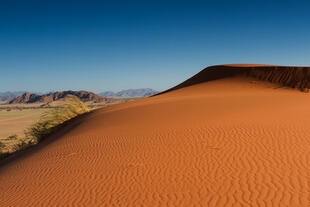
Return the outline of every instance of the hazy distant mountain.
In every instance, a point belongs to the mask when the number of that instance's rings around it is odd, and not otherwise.
[[[7,102],[12,100],[18,96],[16,95],[11,94],[13,95],[1,96],[0,97],[0,102]]]
[[[63,91],[61,92],[54,92],[43,95],[39,95],[34,93],[31,93],[27,92],[22,95],[17,97],[9,102],[10,104],[27,103],[50,103],[50,102],[59,100],[65,98],[69,95],[73,95],[76,96],[85,102],[89,101],[98,102],[104,102],[109,100],[94,93],[86,91]]]
[[[18,96],[23,94],[24,93],[26,92],[24,91],[18,91],[10,92],[12,91],[8,91],[6,92],[0,92],[0,96],[4,96],[17,95]]]
[[[9,92],[9,91],[7,92],[0,92],[0,102],[8,102],[12,100],[18,96],[23,94],[25,92],[23,91]]]
[[[160,93],[159,92],[149,88],[143,88],[141,89],[133,89],[123,90],[116,93],[109,91],[100,93],[98,94],[104,97],[117,98],[134,98],[150,96],[154,95],[158,93]]]
[[[107,97],[116,97],[116,93],[115,93],[111,91],[107,91],[105,92],[99,93],[100,96]]]

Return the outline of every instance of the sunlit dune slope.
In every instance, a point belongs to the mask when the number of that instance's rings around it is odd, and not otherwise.
[[[0,169],[0,206],[187,206],[202,206],[217,207],[238,206],[242,207],[283,206],[310,206],[310,121],[309,94],[275,84],[243,76],[231,77],[195,84],[153,97],[106,107],[75,120],[70,126],[52,137],[53,141],[49,141],[15,159],[2,163]]]

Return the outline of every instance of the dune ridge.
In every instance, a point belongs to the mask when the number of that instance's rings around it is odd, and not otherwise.
[[[42,145],[7,163],[0,163],[0,206],[168,206],[250,207],[265,207],[310,206],[310,139],[310,123],[309,94],[281,87],[273,83],[242,75],[214,80],[195,84],[152,97],[107,107],[88,114],[73,121],[72,125],[54,135],[52,142]],[[206,78],[196,76],[197,82]]]
[[[244,75],[279,84],[283,86],[289,86],[287,87],[297,88],[303,91],[307,91],[310,87],[310,67],[298,66],[284,66],[274,65],[252,64],[227,64],[225,65],[220,65],[210,66],[204,69],[192,77],[183,82],[176,86],[161,93],[163,93],[201,83],[239,75]]]

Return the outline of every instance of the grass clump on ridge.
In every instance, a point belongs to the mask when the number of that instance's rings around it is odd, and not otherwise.
[[[39,121],[36,123],[30,128],[25,132],[26,137],[31,139],[35,142],[39,142],[40,141],[49,134],[58,126],[67,121],[81,114],[88,112],[89,110],[85,103],[81,101],[78,97],[74,96],[68,96],[65,103],[61,106],[56,108],[54,108],[43,113]]]
[[[65,122],[77,116],[89,111],[87,105],[83,102],[76,96],[70,95],[66,99],[63,105],[51,109],[47,111],[42,114],[40,120],[25,131],[25,137],[19,139],[17,135],[13,135],[7,138],[12,140],[16,140],[14,146],[11,146],[11,149],[5,149],[5,144],[0,141],[0,159],[4,158],[17,151],[25,149],[38,143],[45,138],[54,131]]]

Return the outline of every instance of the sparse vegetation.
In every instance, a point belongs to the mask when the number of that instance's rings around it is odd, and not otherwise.
[[[60,107],[54,108],[46,112],[42,115],[41,119],[25,132],[26,137],[32,139],[32,141],[37,142],[38,142],[46,136],[52,132],[55,127],[79,115],[89,111],[87,106],[80,99],[75,96],[71,96],[67,98],[67,100],[64,105]]]
[[[8,137],[8,140],[15,140],[13,145],[9,148],[2,142],[0,142],[0,159],[8,156],[8,155],[17,151],[25,149],[33,145],[38,143],[45,138],[51,133],[65,122],[77,116],[89,111],[87,105],[83,102],[76,96],[68,96],[65,101],[63,105],[47,110],[42,114],[40,120],[31,126],[29,129],[25,130],[25,138],[20,138],[15,134]],[[2,150],[5,146],[8,149]]]
[[[32,140],[24,138],[22,139],[20,139],[13,147],[14,150],[16,151],[25,149],[30,146],[34,144],[35,144]]]
[[[2,142],[0,140],[0,149],[5,147],[6,145]]]
[[[17,139],[18,137],[18,135],[17,134],[13,134],[13,135],[8,136],[8,139],[12,140],[13,139]]]

